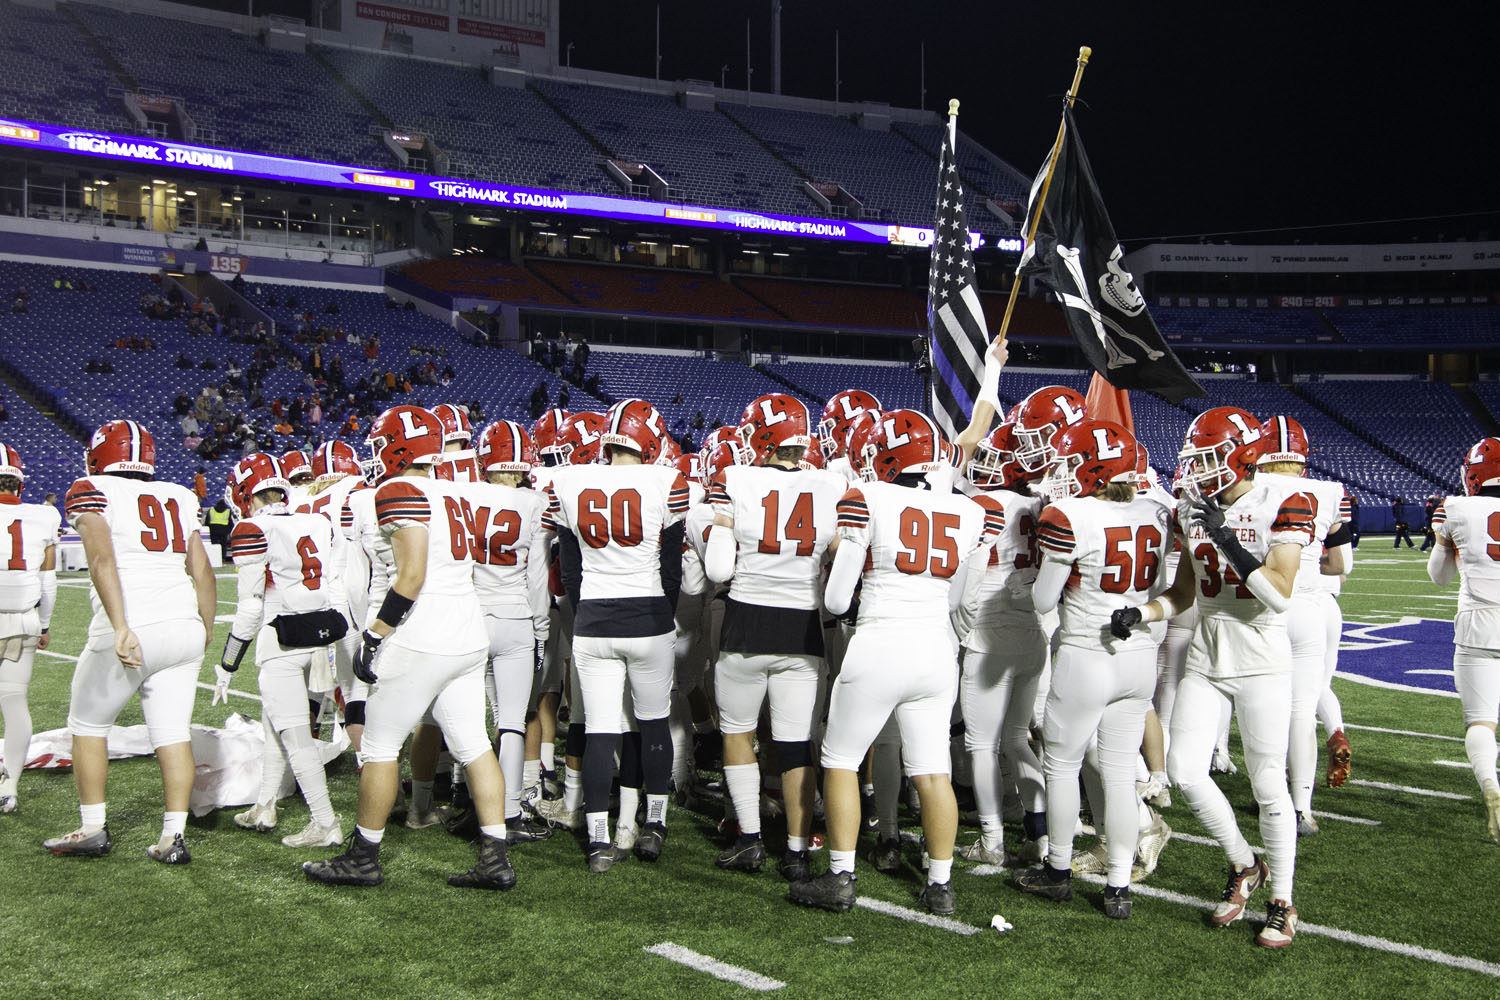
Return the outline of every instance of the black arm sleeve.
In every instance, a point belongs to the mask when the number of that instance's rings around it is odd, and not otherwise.
[[[660,572],[663,590],[672,608],[676,609],[679,598],[682,572],[682,558],[685,539],[685,524],[681,520],[661,531]]]
[[[1352,543],[1353,534],[1349,522],[1341,522],[1330,530],[1325,539],[1325,547],[1330,549],[1341,545]]]
[[[1252,573],[1263,565],[1262,561],[1257,559],[1246,550],[1231,529],[1222,526],[1207,532],[1213,541],[1223,553],[1227,561],[1242,581],[1247,581]]]
[[[576,536],[570,531],[560,528],[557,530],[558,553],[564,590],[576,609],[580,600],[581,578],[581,553]]]

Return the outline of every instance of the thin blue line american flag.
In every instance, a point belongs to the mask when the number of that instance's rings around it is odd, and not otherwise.
[[[963,201],[963,189],[956,163],[954,118],[950,116],[942,147],[937,190],[933,244],[930,261],[928,312],[932,368],[932,413],[944,433],[951,438],[967,424],[980,388],[984,355],[990,341],[976,285],[972,252]]]

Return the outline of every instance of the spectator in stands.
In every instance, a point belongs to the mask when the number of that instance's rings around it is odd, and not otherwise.
[[[205,440],[195,432],[187,434],[184,438],[183,445],[186,450],[197,453]]]
[[[237,273],[230,282],[231,289],[244,296],[247,284],[242,274]]]
[[[572,353],[572,359],[575,366],[581,375],[585,369],[590,355],[590,349],[588,344],[584,339],[580,338]]]
[[[173,410],[174,414],[180,417],[190,411],[193,404],[192,399],[183,392],[179,392],[174,398],[173,405]]]
[[[558,408],[566,409],[570,403],[571,395],[571,390],[569,385],[564,383],[559,392],[557,404]]]
[[[8,422],[9,418],[9,414],[3,398],[0,398],[0,422]]]
[[[200,502],[206,499],[207,491],[206,469],[201,466],[196,469],[193,479],[193,490]]]
[[[477,398],[470,401],[468,405],[468,409],[470,416],[472,422],[476,424],[484,423],[484,410],[480,401]]]
[[[322,423],[323,416],[323,412],[319,397],[314,396],[306,411],[305,417],[307,425],[315,427]]]
[[[696,430],[701,430],[705,428],[706,419],[701,409],[696,411],[691,424],[692,428]]]
[[[194,363],[187,357],[185,353],[179,353],[178,357],[174,363],[174,367],[181,369],[190,369],[194,367]]]
[[[200,423],[192,412],[190,411],[183,415],[179,422],[179,426],[182,433],[186,436],[194,436],[198,434],[200,430]]]
[[[308,359],[307,370],[317,376],[321,376],[324,368],[320,347],[314,347]]]
[[[325,307],[325,313],[330,314],[339,314],[339,309],[338,304],[336,300],[330,300]],[[320,242],[319,244],[320,248],[322,245]]]
[[[206,358],[198,365],[199,369],[207,371],[213,371],[217,369],[217,365],[212,358]]]
[[[530,396],[529,403],[529,410],[532,421],[538,419],[547,407],[548,397],[547,379],[543,378],[538,381]]]
[[[18,294],[13,301],[12,310],[12,314],[25,314],[28,310],[27,299]]]
[[[342,387],[344,378],[344,367],[340,356],[336,354],[330,362],[329,362],[325,376],[328,382],[336,387]]]
[[[1414,544],[1409,533],[1409,526],[1406,520],[1406,505],[1404,499],[1398,497],[1392,501],[1391,508],[1394,521],[1395,536],[1393,543],[1393,548],[1398,548],[1404,538],[1409,548],[1413,548]]]
[[[595,397],[602,398],[602,389],[600,376],[596,373],[588,376],[584,382],[583,387],[586,392]]]
[[[379,339],[376,335],[372,334],[364,341],[364,353],[367,361],[373,362],[378,358],[379,350]]]

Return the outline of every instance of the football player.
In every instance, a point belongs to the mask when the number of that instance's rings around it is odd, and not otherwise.
[[[306,718],[308,691],[333,682],[329,647],[343,637],[350,624],[334,602],[341,599],[341,581],[325,577],[327,567],[337,567],[331,522],[318,514],[288,512],[287,501],[291,489],[274,457],[254,452],[237,462],[230,475],[224,497],[237,521],[230,535],[229,549],[237,570],[238,596],[235,617],[218,664],[212,705],[227,700],[227,689],[252,639],[267,737],[260,792],[251,808],[235,816],[236,825],[264,832],[274,829],[284,761],[296,778],[312,816],[301,832],[282,838],[288,847],[333,846],[343,841],[342,827],[329,798],[323,764]]]
[[[1014,424],[1007,420],[980,442],[969,468],[970,481],[1003,511],[1003,528],[988,557],[986,571],[979,577],[976,617],[965,639],[960,699],[963,712],[965,748],[970,756],[982,836],[961,852],[966,859],[991,864],[1005,863],[1002,817],[1004,786],[1002,755],[1018,787],[1025,812],[1023,822],[1032,850],[1022,857],[1039,862],[1045,852],[1046,821],[1042,765],[1030,743],[1030,729],[1039,681],[1048,661],[1048,643],[1032,600],[1032,588],[1041,560],[1036,524],[1044,501],[1029,489],[1030,478],[1015,459]]]
[[[527,719],[523,799],[534,812],[543,798],[559,798],[562,785],[557,776],[555,742],[558,710],[570,647],[571,610],[558,598],[554,587],[549,615],[549,628],[542,670],[535,676],[531,709]],[[533,425],[531,435],[539,460],[523,484],[544,496],[551,468],[566,462],[558,446],[558,437],[569,415],[562,409],[548,409]],[[549,559],[555,567],[555,559],[549,551]]]
[[[192,860],[183,838],[194,774],[189,728],[198,674],[218,609],[214,573],[198,532],[198,499],[190,490],[176,484],[154,481],[155,445],[151,435],[135,421],[113,420],[95,430],[86,453],[86,476],[72,484],[65,501],[65,516],[81,537],[89,568],[93,614],[87,644],[75,667],[68,718],[82,826],[43,843],[53,853],[99,856],[112,846],[106,824],[107,736],[117,717],[136,690],[162,774],[166,812],[159,841],[147,848],[148,857],[167,864],[184,864]]]
[[[730,582],[715,669],[715,693],[724,739],[724,778],[739,822],[740,836],[715,861],[720,869],[758,873],[767,857],[760,833],[760,769],[753,744],[763,704],[769,703],[771,730],[786,809],[788,841],[780,872],[791,881],[806,880],[813,813],[813,728],[824,649],[820,599],[824,553],[836,530],[837,505],[848,487],[840,475],[822,471],[803,472],[798,465],[811,442],[809,409],[799,399],[779,393],[760,396],[747,406],[738,429],[743,450],[751,464],[724,469],[711,483],[709,502],[715,513],[704,556],[706,576],[716,583]]]
[[[950,870],[958,815],[950,779],[949,724],[958,688],[957,643],[949,618],[962,596],[964,575],[984,569],[972,565],[1000,531],[1001,515],[960,494],[933,492],[925,476],[940,464],[940,433],[931,419],[913,410],[894,410],[854,435],[849,444],[865,483],[846,492],[838,506],[838,542],[824,597],[825,610],[838,616],[849,611],[856,585],[862,584],[856,629],[831,692],[822,754],[830,859],[827,873],[791,884],[788,897],[796,903],[839,911],[852,908],[856,896],[854,862],[860,819],[858,770],[880,729],[894,712],[899,727],[904,765],[918,792],[929,868],[920,900],[935,915],[955,912]]]
[[[396,406],[384,412],[370,426],[371,476],[375,481],[374,505],[383,560],[394,572],[371,625],[364,630],[353,670],[372,687],[367,706],[357,824],[343,854],[329,860],[304,863],[308,879],[329,884],[372,886],[384,881],[378,852],[399,787],[398,753],[406,737],[428,713],[440,727],[455,759],[466,768],[480,827],[479,861],[469,872],[449,877],[449,885],[504,890],[514,887],[516,874],[508,859],[504,813],[504,781],[486,735],[484,673],[488,644],[481,608],[474,588],[472,551],[467,526],[474,516],[460,485],[432,479],[428,474],[441,455],[443,427],[429,411],[415,406]]]
[[[0,569],[0,710],[4,726],[4,770],[0,772],[0,814],[15,812],[18,807],[18,780],[28,760],[28,749],[33,727],[26,699],[36,651],[49,648],[49,627],[56,599],[55,545],[61,520],[55,506],[21,502],[25,473],[21,455],[13,448],[0,442],[0,529],[9,545],[6,561]]]
[[[584,792],[590,871],[603,874],[629,854],[609,837],[608,808],[615,750],[624,727],[623,700],[628,686],[639,731],[647,820],[633,847],[643,861],[657,861],[665,844],[667,803],[672,771],[672,745],[668,717],[674,669],[674,616],[681,576],[683,528],[691,491],[677,469],[655,464],[664,432],[660,413],[644,400],[630,399],[615,403],[606,414],[600,439],[606,465],[575,465],[555,472],[549,489],[545,526],[560,532],[560,555],[566,587],[575,604],[573,659],[585,711]]]
[[[1317,705],[1330,680],[1325,676],[1330,619],[1341,618],[1332,592],[1321,582],[1323,574],[1338,578],[1352,569],[1352,538],[1347,522],[1347,498],[1342,484],[1306,478],[1309,440],[1299,421],[1286,416],[1273,416],[1262,423],[1263,447],[1257,462],[1257,476],[1294,480],[1289,485],[1317,498],[1313,542],[1303,548],[1292,601],[1285,619],[1292,652],[1293,701],[1287,770],[1299,837],[1320,832],[1311,808],[1317,765]],[[1330,772],[1347,774],[1349,755],[1347,739],[1336,741],[1330,733]]]
[[[858,484],[860,478],[847,452],[850,430],[860,414],[869,411],[879,414],[882,409],[880,401],[872,394],[863,390],[849,389],[834,394],[827,403],[818,424],[818,434],[826,469],[841,474],[849,484]]]
[[[1049,857],[1046,864],[1017,874],[1016,883],[1024,891],[1062,902],[1071,898],[1072,839],[1079,812],[1079,774],[1095,734],[1104,801],[1094,803],[1108,846],[1108,871],[1103,903],[1106,916],[1125,920],[1131,913],[1129,883],[1137,836],[1138,805],[1133,780],[1155,680],[1156,646],[1148,630],[1110,629],[1110,618],[1122,599],[1132,606],[1143,604],[1166,586],[1157,582],[1170,536],[1170,513],[1161,505],[1136,494],[1137,443],[1127,429],[1110,421],[1084,419],[1061,430],[1049,442],[1057,457],[1048,477],[1051,495],[1062,495],[1041,512],[1037,536],[1045,557],[1032,590],[1036,608],[1042,612],[1061,605],[1057,653],[1045,712],[1043,766],[1046,782]]]
[[[291,450],[284,453],[278,461],[284,476],[292,489],[288,502],[291,507],[303,502],[315,479],[311,465],[311,458],[307,452],[299,450]]]
[[[1291,714],[1290,644],[1284,624],[1304,546],[1312,543],[1318,499],[1284,481],[1257,483],[1255,463],[1264,442],[1259,423],[1246,410],[1217,406],[1191,421],[1179,457],[1184,495],[1177,508],[1177,531],[1183,538],[1183,552],[1172,587],[1143,607],[1127,606],[1112,614],[1114,630],[1162,620],[1195,603],[1200,610],[1172,715],[1167,771],[1198,819],[1224,849],[1231,864],[1227,884],[1210,920],[1218,927],[1243,918],[1250,896],[1269,880],[1272,896],[1257,944],[1275,948],[1291,944],[1298,920],[1292,898],[1297,828],[1284,772]],[[1220,697],[1233,699],[1267,857],[1255,856],[1237,823],[1232,808],[1209,774],[1217,735]]]
[[[496,421],[482,431],[475,457],[485,481],[468,488],[473,517],[470,528],[475,562],[474,579],[484,613],[489,642],[487,679],[497,735],[498,755],[505,782],[506,835],[511,843],[547,839],[552,827],[524,817],[521,806],[524,776],[526,714],[531,701],[534,674],[541,669],[549,623],[548,554],[550,539],[542,529],[543,496],[521,486],[538,459],[528,432],[514,421]]]
[[[1465,496],[1449,496],[1433,515],[1433,526],[1437,542],[1428,560],[1428,575],[1437,586],[1446,586],[1458,571],[1462,576],[1455,625],[1454,673],[1466,727],[1465,742],[1467,755],[1484,800],[1490,836],[1500,844],[1500,780],[1497,776],[1496,726],[1500,719],[1500,438],[1486,437],[1469,448],[1460,467]]]

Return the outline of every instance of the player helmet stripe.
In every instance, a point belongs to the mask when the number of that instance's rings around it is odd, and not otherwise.
[[[14,448],[0,442],[0,476],[9,476],[14,477],[24,483],[25,478],[24,467],[20,453]]]
[[[1283,415],[1276,415],[1263,422],[1260,429],[1264,439],[1262,450],[1257,460],[1257,466],[1275,462],[1296,462],[1305,464],[1310,451],[1310,443],[1304,428],[1296,419]]]
[[[148,431],[133,420],[113,420],[104,424],[94,432],[85,455],[86,468],[89,474],[130,473],[154,475],[155,449],[154,440]]]

